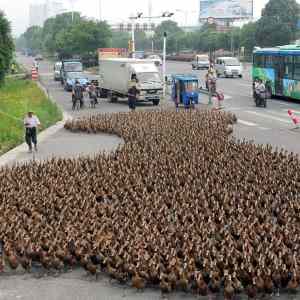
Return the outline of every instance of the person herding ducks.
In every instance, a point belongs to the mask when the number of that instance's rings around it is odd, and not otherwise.
[[[25,140],[29,148],[29,153],[33,152],[32,151],[32,145],[34,145],[34,150],[37,151],[37,130],[41,125],[41,124],[37,116],[31,111],[30,110],[27,114],[27,115],[24,120],[25,132]]]

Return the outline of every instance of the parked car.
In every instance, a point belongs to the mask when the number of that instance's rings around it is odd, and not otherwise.
[[[162,66],[162,59],[157,55],[151,55],[149,56],[145,59],[154,61],[155,65],[158,66]]]
[[[196,55],[194,60],[192,62],[192,67],[193,71],[195,69],[199,70],[202,69],[209,69],[210,63],[209,56],[207,55]]]
[[[233,57],[219,57],[216,61],[215,67],[217,76],[219,77],[222,76],[228,77],[232,77],[236,76],[242,78],[243,74],[243,68],[240,62],[237,58]]]
[[[72,91],[73,87],[77,81],[85,88],[88,86],[89,82],[89,80],[86,75],[82,72],[67,72],[66,74],[66,78],[64,86],[64,89],[67,91]]]
[[[54,65],[54,80],[56,81],[60,81],[61,79],[61,74],[62,62],[56,62]]]

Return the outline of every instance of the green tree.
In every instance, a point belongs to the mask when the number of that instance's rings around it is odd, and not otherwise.
[[[273,46],[289,44],[293,38],[293,34],[292,29],[287,23],[281,23],[278,17],[274,16],[275,17],[262,17],[257,23],[256,33],[255,38],[259,46],[264,47],[271,47]]]
[[[14,45],[13,40],[11,35],[11,31],[10,24],[4,14],[0,11],[0,85],[4,84],[3,83],[6,72],[9,70],[11,61],[13,57]]]
[[[112,47],[119,48],[128,48],[128,43],[131,38],[130,34],[127,32],[113,32],[112,35],[111,42],[110,46]]]
[[[251,23],[246,24],[242,27],[240,35],[241,35],[241,42],[240,40],[241,47],[244,47],[245,49],[245,54],[246,56],[250,56],[251,55],[254,48],[257,44],[256,39],[257,23],[255,23],[251,22]]]
[[[56,36],[56,42],[57,48],[56,50],[61,57],[67,56],[78,55],[86,55],[95,52],[99,48],[108,46],[111,36],[111,31],[109,27],[106,22],[96,22],[91,20],[83,19],[81,21],[64,30],[60,31]]]
[[[26,40],[26,44],[27,48],[29,48],[33,50],[40,50],[42,49],[43,41],[43,32],[41,27],[37,26],[33,26],[29,28],[28,28],[24,35],[24,36]]]
[[[67,30],[76,24],[80,23],[82,19],[82,18],[80,14],[81,13],[75,12],[73,16],[73,21],[72,18],[72,13],[68,12],[69,13],[65,13],[55,16],[57,17],[47,19],[43,27],[43,46],[44,50],[50,53],[55,53],[59,47],[56,42],[58,42],[56,38],[59,33]]]
[[[257,28],[256,39],[260,46],[273,46],[283,44],[287,44],[291,42],[296,37],[297,29],[297,24],[299,17],[300,11],[300,7],[296,0],[269,0],[269,1],[263,10],[261,19],[257,23]]]
[[[161,50],[163,49],[163,38],[165,31],[167,34],[167,53],[176,52],[177,52],[179,43],[182,38],[184,34],[183,30],[179,27],[177,23],[169,20],[170,21],[165,21],[160,24],[155,30],[154,39],[156,47],[157,48]]]

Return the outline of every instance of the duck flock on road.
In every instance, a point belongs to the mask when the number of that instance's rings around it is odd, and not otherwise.
[[[232,299],[235,294],[245,292],[252,299],[259,293],[270,293],[284,291],[296,292],[300,283],[300,163],[298,155],[264,145],[258,146],[243,140],[231,138],[232,126],[236,121],[234,114],[204,111],[160,112],[149,112],[102,114],[67,122],[65,128],[74,132],[100,133],[104,132],[122,137],[125,142],[114,153],[101,153],[91,158],[69,159],[53,159],[43,163],[38,162],[0,169],[0,253],[2,257],[1,272],[7,264],[13,269],[21,267],[29,271],[33,262],[39,263],[47,270],[63,270],[67,267],[81,266],[94,276],[103,272],[122,283],[129,283],[140,290],[148,286],[159,286],[163,293],[179,290],[205,295],[222,292],[225,299]]]

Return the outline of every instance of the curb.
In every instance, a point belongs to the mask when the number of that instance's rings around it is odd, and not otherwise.
[[[72,118],[69,114],[65,113],[63,113],[63,120],[58,122],[54,125],[45,130],[38,134],[38,142],[41,143],[47,139],[51,136],[52,136],[60,130],[63,129],[64,125],[67,120],[71,120]],[[28,147],[26,143],[25,142],[20,145],[9,151],[1,156],[0,157],[0,167],[5,167],[5,165],[14,161],[15,161],[20,154],[26,152]]]
[[[73,117],[69,114],[65,112],[62,110],[63,115],[63,119],[50,127],[38,134],[38,139],[39,143],[43,142],[44,141],[48,138],[56,133],[63,128],[65,123],[67,120],[71,120]],[[16,147],[4,154],[0,156],[0,167],[5,167],[5,165],[14,161],[17,159],[18,155],[27,151],[27,145],[25,142],[20,145]],[[49,99],[53,103],[57,104],[57,102],[52,97],[49,93],[47,89],[42,85],[40,81],[35,82],[37,85],[44,93]]]

